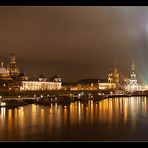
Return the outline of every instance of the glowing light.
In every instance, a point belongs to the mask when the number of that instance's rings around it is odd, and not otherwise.
[[[5,106],[6,104],[7,103],[3,102],[2,101],[1,106]]]
[[[113,93],[114,92],[110,92],[111,96]]]

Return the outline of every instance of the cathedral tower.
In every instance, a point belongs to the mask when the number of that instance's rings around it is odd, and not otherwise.
[[[12,53],[10,58],[10,62],[8,66],[8,70],[10,74],[10,76],[18,76],[19,74],[19,70],[16,63],[16,58],[14,53]]]
[[[132,63],[131,70],[130,79],[130,83],[133,84],[137,84],[136,73],[135,71],[136,69],[133,61]]]
[[[132,63],[130,75],[130,79],[129,77],[128,83],[129,84],[125,85],[125,90],[127,90],[129,92],[141,91],[142,87],[140,84],[138,84],[136,76],[136,69],[133,61]]]
[[[119,86],[119,73],[117,67],[115,65],[114,74],[114,83],[115,83],[118,88]]]
[[[111,71],[112,70],[109,70],[108,77],[108,81],[109,83],[113,83],[113,75]]]

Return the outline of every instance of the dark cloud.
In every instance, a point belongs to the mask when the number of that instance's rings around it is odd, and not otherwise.
[[[73,81],[82,78],[90,78],[105,77],[109,68],[113,68],[116,59],[118,61],[118,65],[122,73],[129,74],[130,65],[132,60],[134,60],[137,66],[138,73],[141,79],[148,81],[147,73],[148,74],[147,68],[148,63],[147,58],[147,36],[148,30],[147,23],[148,7],[0,7],[0,58],[5,61],[8,61],[11,52],[15,52],[19,66],[24,68],[27,73],[32,75],[36,75],[41,72],[43,72],[51,76],[57,73],[63,77],[65,81]]]

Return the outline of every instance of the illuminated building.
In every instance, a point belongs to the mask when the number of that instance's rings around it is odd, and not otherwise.
[[[78,90],[77,85],[77,83],[75,82],[66,82],[62,83],[62,89],[65,90]]]
[[[61,83],[62,85],[61,78],[59,77],[54,77],[54,79],[52,78],[51,80],[47,80],[47,78],[41,74],[40,75],[38,79],[26,80],[21,81],[21,84],[20,91],[36,91],[45,90],[43,91],[48,90],[60,90],[61,88]]]
[[[111,69],[108,74],[108,81],[109,83],[113,83],[113,75],[111,71]]]
[[[138,84],[135,71],[136,69],[134,64],[132,61],[131,72],[130,77],[127,82],[127,83],[124,87],[125,90],[129,92],[141,91],[142,87],[140,84]]]
[[[6,68],[5,69],[2,61],[0,71],[0,91],[18,91],[19,89],[19,87],[14,80],[10,77],[9,72]]]
[[[97,90],[98,88],[98,79],[82,79],[78,81],[77,84],[77,90]]]
[[[11,56],[10,60],[10,64],[9,64],[7,69],[9,72],[10,76],[18,76],[19,74],[19,70],[16,63],[16,58],[14,53],[12,53]]]
[[[9,71],[6,70],[6,68],[4,68],[3,63],[2,61],[0,71],[0,80],[11,80],[10,76],[9,75]]]
[[[64,90],[107,90],[116,88],[116,84],[112,82],[108,82],[108,79],[82,79],[76,82],[71,83],[69,82],[70,83],[66,82],[68,83],[63,83],[62,88]]]
[[[59,75],[55,75],[55,76],[51,78],[51,81],[56,82],[62,82],[62,80],[60,76]]]
[[[19,74],[18,76],[18,80],[25,81],[29,80],[28,79],[28,76],[26,75],[25,74],[23,70],[22,68],[22,70]]]
[[[111,81],[110,82],[108,78],[108,80],[104,79],[100,79],[98,82],[98,89],[100,90],[104,90],[115,89],[116,88],[116,84]]]
[[[118,67],[115,67],[114,72],[114,82],[116,85],[116,87],[119,87],[120,83],[119,85],[119,74],[117,68]]]
[[[98,84],[99,91],[100,90],[104,90],[115,89],[116,87],[116,85],[113,81],[113,75],[111,71],[112,70],[109,70],[108,77],[108,79],[99,79]]]

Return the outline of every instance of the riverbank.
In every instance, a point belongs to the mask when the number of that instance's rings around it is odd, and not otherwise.
[[[57,103],[58,104],[69,104],[69,103],[78,101],[82,102],[86,102],[90,100],[97,101],[111,98],[124,97],[139,97],[148,96],[148,93],[144,92],[139,92],[132,94],[116,94],[106,93],[95,91],[74,91],[70,93],[66,91],[65,90],[65,94],[63,91],[60,95],[59,92],[57,94],[53,94],[55,95],[45,92],[41,92],[37,94],[32,92],[31,94],[28,92],[22,94],[16,95],[11,94],[11,95],[8,94],[4,96],[0,95],[1,102],[0,107],[17,107],[26,105],[36,103],[34,104],[49,106],[49,105]]]
[[[0,101],[0,108],[3,107],[10,108],[14,108],[27,105],[30,104],[32,104],[36,102],[33,100],[6,100],[4,101]]]

